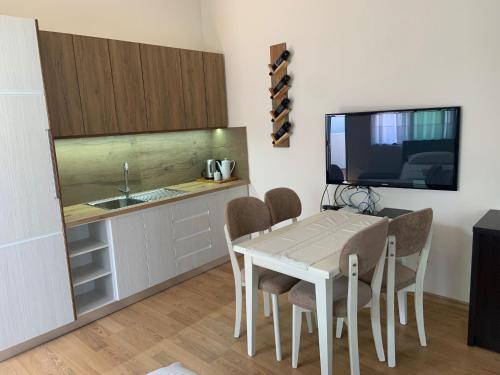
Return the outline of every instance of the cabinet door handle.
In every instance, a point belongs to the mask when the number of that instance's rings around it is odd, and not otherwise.
[[[56,157],[55,151],[55,147],[52,135],[50,129],[46,129],[47,134],[49,142],[50,154],[51,154],[52,170],[53,176],[56,195],[55,199],[61,199],[58,176]]]

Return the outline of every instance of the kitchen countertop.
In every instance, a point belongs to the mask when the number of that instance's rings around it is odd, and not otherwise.
[[[63,208],[65,227],[69,228],[80,225],[101,220],[107,218],[145,209],[194,197],[240,186],[244,186],[249,184],[249,180],[237,180],[224,183],[199,182],[197,181],[169,186],[166,188],[187,191],[188,193],[183,195],[146,202],[122,208],[107,210],[85,204],[80,204],[69,206]]]

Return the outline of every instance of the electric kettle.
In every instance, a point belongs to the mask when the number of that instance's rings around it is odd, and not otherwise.
[[[209,179],[213,179],[214,178],[214,174],[216,171],[216,160],[214,159],[208,159],[207,161],[206,159],[205,178]]]

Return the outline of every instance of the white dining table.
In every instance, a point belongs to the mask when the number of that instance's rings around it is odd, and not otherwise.
[[[353,235],[383,218],[346,212],[332,211],[325,211],[249,240],[240,243],[234,246],[234,251],[244,254],[246,294],[247,337],[248,355],[254,357],[256,345],[256,331],[258,276],[258,267],[268,269],[292,276],[315,284],[321,371],[321,375],[331,375],[333,367],[333,346],[332,313],[333,279],[340,273],[339,266],[341,251],[344,245]]]

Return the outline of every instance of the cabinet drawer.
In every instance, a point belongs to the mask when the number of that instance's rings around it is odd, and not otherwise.
[[[179,239],[188,236],[196,234],[210,229],[210,221],[208,212],[204,212],[182,219],[178,220],[174,220],[173,225],[173,239]]]
[[[179,275],[189,271],[207,264],[217,258],[213,253],[213,248],[211,247],[205,250],[185,256],[176,260],[176,267],[177,275]]]
[[[199,197],[197,198],[189,199],[175,204],[172,208],[172,218],[174,223],[178,221],[182,221],[187,219],[196,217],[204,214],[209,215],[208,199]]]
[[[210,231],[211,230],[207,229],[198,233],[174,240],[174,248],[176,259],[183,257],[190,254],[195,254],[206,250],[212,248],[211,236],[210,235]]]

